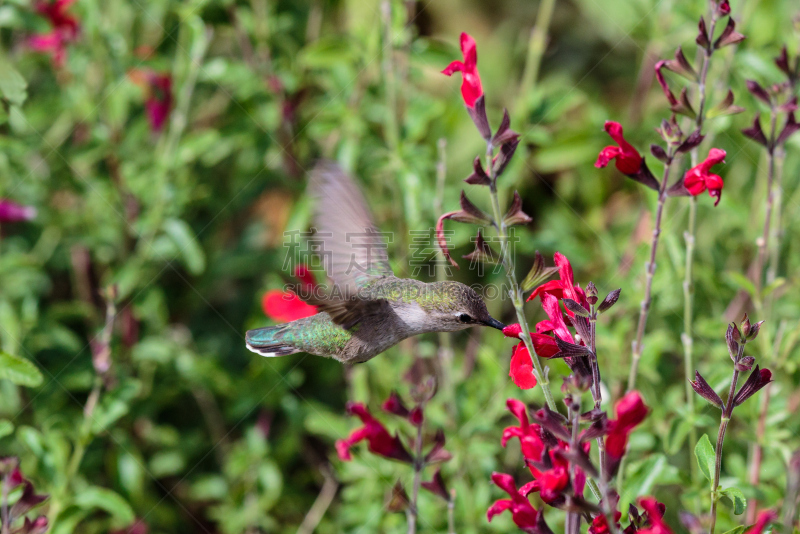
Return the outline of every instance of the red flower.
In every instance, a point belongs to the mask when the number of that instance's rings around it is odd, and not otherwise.
[[[373,453],[388,458],[410,463],[413,459],[401,442],[398,436],[391,436],[382,424],[372,416],[362,403],[347,403],[347,413],[357,415],[365,425],[352,432],[348,438],[336,441],[337,454],[341,460],[349,462],[352,458],[349,449],[357,443],[364,440],[368,440],[368,449]]]
[[[533,388],[537,385],[537,380],[533,371],[533,364],[531,356],[527,348],[524,343],[520,343],[515,347],[511,358],[509,375],[517,386],[524,390]]]
[[[606,121],[605,126],[605,130],[612,138],[616,142],[618,146],[608,146],[602,149],[595,163],[596,168],[605,168],[612,159],[616,159],[615,166],[622,173],[628,175],[636,175],[640,170],[643,159],[636,149],[624,139],[622,126],[618,122]]]
[[[520,334],[522,333],[522,329],[520,323],[517,323],[506,326],[502,331],[506,337],[519,338]]]
[[[520,441],[522,453],[525,458],[536,462],[540,461],[545,447],[540,435],[540,429],[539,425],[529,423],[527,409],[524,403],[515,399],[507,399],[507,406],[510,412],[516,416],[520,423],[520,425],[516,427],[511,426],[504,429],[501,441],[501,446],[505,447],[508,441],[516,436]]]
[[[653,497],[646,497],[639,500],[639,504],[647,513],[650,525],[647,527],[639,530],[637,534],[673,534],[671,529],[663,520],[663,505],[659,504]]]
[[[549,453],[552,464],[552,468],[542,472],[537,478],[538,487],[542,500],[547,503],[552,503],[561,497],[562,492],[566,489],[570,482],[569,475],[569,462],[560,454],[555,450],[550,450]]]
[[[649,408],[645,405],[638,391],[634,390],[628,393],[616,403],[615,408],[617,419],[609,421],[609,432],[606,438],[606,450],[610,459],[618,462],[624,454],[627,446],[628,437],[635,427],[639,425],[645,418],[649,412]]]
[[[0,222],[16,222],[30,220],[36,217],[37,213],[36,208],[29,206],[24,206],[8,200],[0,199]]]
[[[477,68],[477,53],[476,44],[473,38],[466,33],[462,33],[460,40],[463,57],[463,61],[453,61],[441,72],[449,77],[456,72],[462,72],[462,82],[461,89],[462,97],[466,106],[470,108],[474,107],[476,102],[483,94],[482,86]]]
[[[559,280],[552,280],[545,283],[536,288],[526,300],[529,301],[540,295],[548,293],[554,296],[558,299],[569,298],[576,301],[588,308],[588,303],[584,292],[582,288],[574,283],[574,275],[573,270],[569,261],[563,254],[557,251],[554,255],[554,262],[559,268]],[[572,312],[567,311],[569,315],[573,316]]]
[[[723,181],[721,177],[710,173],[711,167],[724,161],[726,154],[724,150],[713,148],[709,152],[708,157],[701,163],[687,171],[683,180],[684,186],[692,196],[697,196],[707,189],[711,197],[716,197],[715,206],[720,202],[723,185]]]
[[[610,534],[610,531],[607,520],[605,515],[601,514],[594,517],[592,522],[588,530],[588,534]],[[619,521],[622,515],[620,511],[614,511],[614,520],[618,532],[620,529]]]
[[[145,102],[145,107],[152,132],[160,132],[169,115],[172,105],[172,82],[170,74],[166,73],[160,74],[150,73],[149,80],[149,93]]]
[[[757,517],[756,523],[749,529],[744,534],[762,534],[767,525],[771,522],[777,518],[777,514],[771,510],[764,510],[759,513]]]
[[[575,343],[564,321],[563,314],[557,298],[550,292],[541,292],[542,306],[550,320],[540,321],[536,326],[536,332],[531,334],[532,343],[537,354],[542,357],[548,358],[558,354],[560,350],[554,338],[546,334],[552,332],[556,335],[563,341],[570,343]]]
[[[267,291],[262,298],[262,308],[266,316],[280,323],[289,322],[317,314],[317,308],[305,302],[294,292],[274,289]],[[311,292],[316,285],[313,275],[305,265],[299,265],[295,271],[295,276],[300,280],[303,292]]]
[[[492,475],[492,481],[499,487],[509,494],[510,499],[501,499],[492,504],[487,511],[487,518],[489,522],[497,515],[507,510],[511,511],[513,522],[524,532],[533,534],[538,532],[538,528],[537,523],[539,519],[539,512],[533,507],[525,496],[517,489],[512,476],[507,474],[494,472]]]
[[[56,67],[63,66],[66,56],[66,44],[76,39],[79,31],[79,25],[77,19],[65,12],[75,0],[56,0],[52,3],[44,2],[36,3],[36,10],[49,21],[53,29],[48,33],[31,36],[28,41],[29,46],[36,51],[50,54]]]

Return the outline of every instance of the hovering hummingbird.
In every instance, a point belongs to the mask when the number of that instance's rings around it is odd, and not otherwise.
[[[389,265],[386,245],[373,222],[363,197],[351,178],[333,162],[321,162],[311,173],[310,191],[315,200],[314,221],[325,252],[322,263],[334,287],[329,294],[307,298],[319,311],[316,315],[279,325],[246,331],[246,345],[250,351],[268,357],[282,356],[302,352],[335,359],[343,363],[358,363],[367,361],[408,337],[423,333],[456,331],[478,325],[503,329],[505,325],[491,317],[482,298],[471,288],[459,282],[449,281],[426,283],[413,279],[402,279],[395,276]]]

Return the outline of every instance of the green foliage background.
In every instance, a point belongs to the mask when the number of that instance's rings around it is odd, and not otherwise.
[[[476,38],[490,118],[496,125],[505,106],[524,142],[501,184],[506,199],[517,188],[534,223],[518,232],[517,266],[524,274],[535,250],[568,255],[580,284],[594,281],[603,293],[622,286],[621,302],[601,320],[598,349],[603,377],[611,398],[624,390],[656,195],[611,170],[592,167],[598,151],[609,142],[601,127],[606,119],[619,120],[641,151],[658,138],[653,129],[668,112],[651,67],[681,44],[693,59],[697,18],[707,10],[705,1],[579,0],[557,2],[537,83],[522,83],[538,2],[379,2],[375,0],[229,1],[78,0],[70,9],[82,23],[63,70],[25,46],[25,37],[48,28],[27,1],[10,0],[0,6],[1,59],[27,82],[24,95],[4,93],[0,130],[0,196],[39,208],[36,221],[4,225],[0,256],[0,347],[35,364],[44,378],[21,387],[0,376],[0,454],[20,456],[24,473],[49,495],[54,532],[104,532],[143,517],[152,532],[296,532],[328,475],[341,485],[316,532],[404,532],[405,517],[384,511],[384,498],[398,479],[410,485],[411,470],[359,450],[350,464],[338,461],[332,444],[356,426],[343,414],[346,399],[366,401],[375,411],[395,386],[406,396],[409,386],[400,380],[415,355],[436,357],[438,337],[423,336],[349,370],[334,362],[306,355],[264,360],[244,350],[243,331],[267,324],[259,302],[264,291],[285,284],[283,232],[309,227],[306,173],[317,157],[334,157],[359,177],[381,228],[400,236],[391,244],[396,273],[407,274],[408,230],[430,230],[439,214],[433,208],[438,139],[447,140],[444,211],[455,209],[473,158],[484,150],[457,94],[459,82],[437,73],[458,54],[458,34],[465,30]],[[747,40],[718,54],[712,67],[712,102],[720,100],[728,82],[746,113],[709,122],[714,145],[728,151],[722,203],[700,198],[695,298],[697,367],[718,391],[726,389],[730,366],[724,341],[727,306],[743,288],[763,222],[766,162],[762,149],[738,133],[761,107],[744,89],[744,80],[780,81],[772,59],[785,43],[794,56],[800,41],[791,21],[798,6],[790,0],[735,0],[732,12]],[[678,529],[677,510],[705,511],[708,499],[706,483],[690,476],[690,427],[715,437],[718,413],[701,403],[697,421],[686,415],[682,364],[683,240],[688,200],[669,200],[639,385],[653,413],[632,438],[626,480],[629,497],[651,492],[668,504],[668,521]],[[492,470],[516,473],[520,482],[528,481],[517,446],[500,447],[501,429],[512,421],[504,407],[508,396],[541,405],[539,390],[520,391],[507,378],[511,343],[498,333],[473,330],[455,335],[449,388],[442,388],[427,412],[429,428],[443,427],[454,457],[442,470],[455,492],[458,533],[514,531],[509,516],[486,523],[485,510],[502,493],[488,481]],[[755,435],[759,396],[738,409],[724,450],[723,487],[735,486],[767,506],[780,506],[786,481],[786,462],[798,443],[797,339],[800,315],[797,292],[800,135],[788,143],[783,183],[782,241],[770,305],[765,332],[751,353],[776,374],[766,433],[762,484],[747,484],[748,451]],[[113,385],[104,389],[93,417],[84,422],[83,407],[95,381],[89,342],[101,328],[105,312],[98,291],[113,284],[119,287],[118,309],[140,321],[139,341],[126,347],[118,327],[112,339]],[[176,105],[161,135],[149,131],[141,91],[127,74],[137,67],[172,73]],[[435,496],[421,494],[420,531],[444,532],[447,508]],[[469,252],[472,228],[452,224],[456,257]],[[719,529],[744,523],[723,500]],[[488,303],[495,316],[511,322],[512,308],[500,299]],[[556,362],[550,372],[556,392],[566,368]],[[454,278],[476,283],[477,275],[463,268]],[[551,509],[547,518],[555,530],[563,516]],[[486,199],[473,189],[471,199],[488,210]],[[412,430],[380,416],[407,436]],[[498,275],[487,274],[481,281],[501,283]],[[531,302],[532,321],[544,316]]]

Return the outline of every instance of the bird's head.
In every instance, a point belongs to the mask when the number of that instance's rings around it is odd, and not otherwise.
[[[470,287],[460,282],[449,281],[430,284],[433,288],[432,295],[429,299],[428,314],[430,320],[435,323],[436,331],[456,331],[475,326],[488,326],[502,330],[506,325],[490,316],[484,301],[480,295]]]

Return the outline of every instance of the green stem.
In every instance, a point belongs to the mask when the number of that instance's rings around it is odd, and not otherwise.
[[[493,151],[492,143],[487,143],[486,164],[491,182],[489,187],[495,227],[501,244],[500,259],[510,286],[510,294],[522,332],[519,337],[524,343],[529,352],[534,368],[534,374],[542,390],[549,408],[557,412],[557,407],[549,385],[549,380],[547,374],[543,369],[539,358],[533,346],[529,329],[523,306],[524,302],[521,291],[516,280],[513,263],[509,261],[507,248],[508,242],[507,228],[500,207],[492,159]]]
[[[734,365],[734,369],[728,396],[726,404],[722,411],[721,419],[715,451],[715,466],[714,477],[711,489],[711,508],[710,512],[711,518],[709,533],[714,534],[716,523],[716,514],[718,498],[719,478],[720,480],[722,456],[725,433],[733,412],[734,404],[733,404],[739,373],[736,366],[743,356],[746,343],[746,339],[742,339],[740,343],[738,353]]]
[[[638,321],[636,339],[633,343],[631,365],[627,387],[628,392],[635,389],[639,363],[643,348],[642,344],[652,298],[652,285],[656,267],[656,257],[660,234],[664,207],[667,196],[666,191],[675,148],[669,145],[668,150],[667,161],[664,166],[663,178],[660,187],[654,227],[651,243],[649,260],[646,266],[646,277],[645,296],[641,303],[640,312]]]
[[[414,476],[411,497],[407,511],[407,534],[416,534],[418,513],[417,504],[421,481],[421,476],[424,465],[424,459],[422,455],[422,425],[417,426],[417,433],[415,441],[414,466]]]

